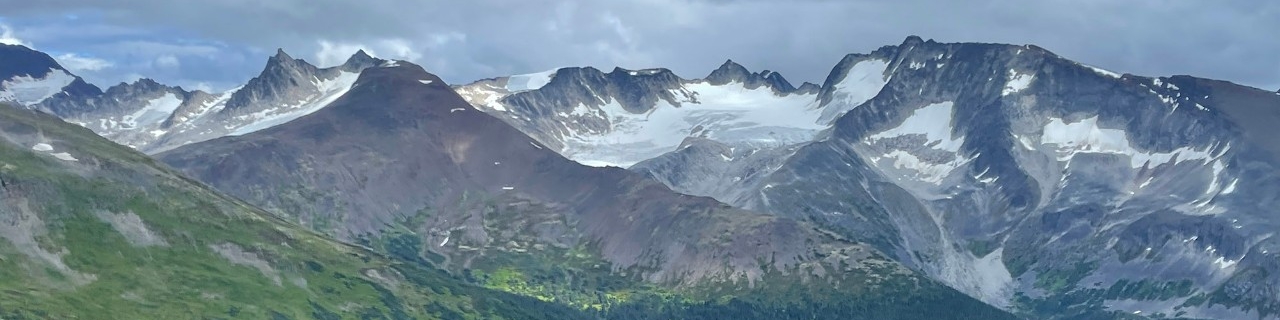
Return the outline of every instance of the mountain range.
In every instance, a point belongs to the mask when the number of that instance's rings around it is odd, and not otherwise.
[[[934,42],[911,36],[902,43],[840,59],[822,84],[793,85],[775,71],[753,72],[730,60],[701,79],[685,79],[666,69],[568,68],[451,85],[410,62],[375,59],[360,51],[340,67],[320,68],[278,51],[259,76],[224,94],[189,91],[144,79],[102,91],[67,72],[44,54],[12,45],[0,52],[0,100],[61,118],[147,154],[244,205],[328,239],[384,254],[396,262],[445,273],[443,281],[586,310],[636,310],[651,317],[661,311],[750,310],[755,318],[791,307],[785,317],[811,315],[880,318],[1001,318],[995,307],[1021,317],[1067,319],[1277,319],[1280,305],[1280,262],[1275,209],[1279,147],[1266,126],[1280,120],[1280,93],[1190,76],[1150,77],[1117,73],[1078,63],[1033,45]],[[890,301],[894,307],[870,317],[865,308]],[[928,313],[944,306],[960,313]]]
[[[583,166],[562,157],[500,121],[474,109],[439,78],[405,61],[383,61],[365,69],[325,107],[299,110],[291,121],[235,123],[257,129],[229,133],[155,155],[186,174],[53,117],[60,108],[59,95],[6,110],[16,115],[12,155],[38,158],[51,174],[41,182],[74,187],[102,185],[100,189],[67,191],[68,200],[32,199],[40,203],[89,203],[78,215],[60,215],[60,209],[14,211],[14,233],[33,237],[8,239],[30,258],[15,260],[28,270],[64,271],[49,277],[74,279],[73,286],[39,282],[35,274],[17,274],[5,288],[25,288],[37,294],[12,296],[0,309],[7,318],[67,318],[99,313],[156,317],[337,318],[633,319],[648,318],[716,319],[730,314],[748,318],[803,319],[833,315],[856,319],[1015,318],[1011,315],[914,273],[867,246],[832,235],[808,223],[729,207],[709,198],[676,194],[661,184],[625,170]],[[294,84],[320,70],[280,53],[269,60],[267,70],[231,96],[217,115],[232,109],[273,110],[297,96]],[[179,264],[165,269],[163,259],[142,268],[125,267],[111,257],[84,257],[71,264],[56,259],[68,252],[156,252],[150,246],[167,247],[175,238],[184,240],[182,248],[196,265]],[[120,241],[92,245],[61,239],[99,234],[111,227],[142,249],[120,249]],[[156,177],[112,167],[111,175],[82,177],[84,169],[57,167],[109,163],[168,174]],[[146,287],[129,283],[147,275],[203,273],[204,278],[181,278],[167,288],[163,277]],[[310,247],[258,231],[258,227],[302,233]],[[249,226],[228,226],[221,215],[262,217]],[[76,307],[74,302],[105,294],[123,299],[94,300],[94,306]],[[226,201],[249,213],[202,212],[223,206]],[[126,90],[109,90],[81,101],[115,100],[101,96]],[[41,130],[75,131],[75,140]],[[92,223],[93,230],[60,227],[73,223]],[[183,188],[196,188],[204,192],[181,198]],[[257,290],[270,299],[227,290]],[[236,277],[256,284],[220,281],[218,277]],[[6,173],[18,177],[31,170],[23,166]],[[5,203],[20,206],[29,201],[11,196]],[[248,105],[232,103],[237,96],[250,97]],[[334,292],[332,281],[353,291]],[[229,265],[236,274],[206,264]],[[163,184],[174,178],[186,185]],[[198,296],[174,292],[209,292]]]

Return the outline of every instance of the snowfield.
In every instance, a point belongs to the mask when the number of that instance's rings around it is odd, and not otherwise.
[[[842,115],[864,103],[877,95],[887,83],[888,79],[885,74],[888,67],[888,61],[875,59],[871,59],[858,62],[853,65],[844,79],[834,85],[832,101],[825,106],[819,119],[823,123],[830,123]]]
[[[0,82],[0,101],[6,101],[15,102],[27,106],[37,104],[61,92],[66,87],[76,80],[74,76],[61,69],[51,69],[44,75],[39,77],[19,76]]]
[[[609,131],[601,133],[571,131],[565,136],[563,155],[585,165],[627,167],[644,160],[675,150],[686,137],[699,136],[730,144],[762,147],[787,145],[812,139],[828,126],[817,123],[821,113],[816,107],[815,95],[794,95],[778,96],[768,87],[748,89],[737,83],[715,86],[701,81],[685,85],[684,89],[696,97],[697,103],[682,100],[679,107],[663,101],[646,114],[632,114],[615,101],[607,103],[594,112],[583,105],[571,115],[602,117],[612,125]]]
[[[940,185],[945,178],[958,168],[967,163],[969,159],[961,155],[959,151],[964,142],[963,137],[952,136],[953,126],[953,102],[942,102],[928,105],[914,111],[898,126],[867,137],[863,143],[884,153],[868,157],[880,168],[891,168],[895,171],[904,170],[902,175],[894,175]],[[905,143],[897,140],[904,137],[923,137],[924,143]]]
[[[548,84],[556,73],[557,69],[556,69],[535,73],[510,76],[507,80],[506,90],[512,93],[539,89]]]

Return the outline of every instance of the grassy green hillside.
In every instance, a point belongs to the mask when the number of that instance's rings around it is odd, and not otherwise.
[[[261,211],[214,192],[157,165],[150,158],[100,138],[89,131],[40,114],[0,106],[0,251],[0,319],[386,319],[443,318],[570,319],[584,316],[581,312],[528,298],[467,285],[439,271],[400,264],[357,247],[337,243],[278,220]],[[53,150],[39,151],[38,143],[49,145]]]

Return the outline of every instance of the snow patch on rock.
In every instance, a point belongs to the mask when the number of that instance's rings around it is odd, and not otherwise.
[[[120,129],[151,128],[157,127],[171,115],[182,104],[183,100],[172,92],[167,92],[160,97],[148,101],[144,107],[128,115],[122,117],[119,123],[122,125]]]
[[[885,74],[889,64],[886,60],[871,59],[855,63],[850,69],[844,79],[834,85],[831,101],[824,106],[819,121],[825,124],[833,121],[849,111],[864,103],[877,95],[888,82],[888,78]]]
[[[558,69],[550,70],[536,73],[517,75],[511,76],[507,78],[506,90],[512,93],[539,89],[550,83],[555,74]]]
[[[1212,147],[1200,150],[1190,147],[1182,147],[1169,152],[1145,152],[1133,148],[1124,130],[1103,128],[1098,126],[1098,118],[1095,116],[1074,122],[1066,122],[1062,119],[1053,118],[1044,126],[1039,143],[1055,145],[1059,161],[1067,161],[1077,154],[1084,153],[1102,153],[1126,155],[1131,158],[1130,164],[1132,168],[1155,167],[1169,163],[1177,164],[1184,161],[1195,160],[1215,160],[1229,149],[1229,145],[1216,155],[1211,152]]]
[[[914,180],[927,182],[940,185],[945,178],[952,172],[970,160],[959,153],[960,149],[964,142],[964,137],[953,136],[952,116],[953,102],[942,102],[928,105],[914,111],[898,126],[867,137],[863,141],[881,154],[869,157],[873,163],[882,168],[892,168],[892,171],[906,170]],[[924,143],[899,143],[900,138],[923,137]]]
[[[1002,92],[1002,96],[1006,96],[1017,93],[1029,87],[1034,78],[1034,74],[1021,73],[1011,68],[1008,72],[1009,79],[1005,87]]]
[[[695,136],[731,145],[756,149],[765,149],[813,141],[824,130],[828,129],[835,118],[878,94],[888,80],[885,74],[889,61],[869,59],[852,64],[845,78],[834,86],[833,99],[820,106],[816,93],[795,93],[780,95],[768,86],[749,90],[741,81],[715,86],[703,80],[686,81],[668,91],[673,100],[660,99],[644,113],[636,114],[626,111],[614,97],[593,92],[571,109],[559,107],[550,115],[523,114],[529,110],[504,105],[504,98],[517,92],[542,89],[553,80],[556,70],[480,81],[454,88],[469,103],[481,111],[494,114],[524,130],[534,130],[526,127],[551,126],[528,132],[555,146],[559,153],[579,163],[591,166],[629,167],[641,161],[651,159],[675,150],[688,137]],[[664,68],[626,71],[637,76],[656,74]]]
[[[68,153],[64,152],[59,152],[61,153],[52,153],[51,155],[60,160],[66,161],[70,161],[74,162],[79,160]]]
[[[74,76],[61,69],[52,69],[40,77],[26,76],[18,76],[0,82],[0,101],[6,101],[15,102],[27,106],[37,104],[61,92],[66,87],[76,80]]]
[[[615,100],[593,110],[583,106],[574,109],[572,115],[602,117],[611,124],[607,132],[582,132],[566,127],[564,156],[590,166],[628,167],[638,162],[675,150],[685,138],[695,134],[695,128],[702,128],[697,134],[723,143],[759,146],[780,146],[810,140],[828,126],[818,123],[819,111],[811,107],[815,102],[813,95],[794,95],[778,96],[768,87],[748,89],[739,84],[717,86],[704,82],[685,84],[685,88],[697,101],[683,101],[679,107],[663,101],[646,113],[637,114],[626,111]]]
[[[1109,77],[1118,79],[1122,77],[1122,75],[1118,73],[1089,65],[1081,64],[1083,66],[1095,72],[1095,73]]]

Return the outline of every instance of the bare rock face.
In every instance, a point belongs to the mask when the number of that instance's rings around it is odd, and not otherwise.
[[[827,108],[850,110],[836,120],[828,135],[799,149],[769,176],[733,192],[752,195],[734,200],[736,206],[788,216],[807,217],[852,238],[872,243],[914,268],[992,304],[1015,309],[1062,301],[1082,301],[1084,315],[1114,312],[1213,318],[1275,318],[1280,302],[1273,288],[1280,284],[1277,267],[1275,198],[1279,149],[1263,123],[1280,115],[1280,95],[1224,82],[1181,76],[1153,78],[1119,74],[1076,63],[1037,47],[989,44],[944,44],[912,38],[898,46],[881,49],[889,80],[868,99],[849,106],[841,97],[859,89],[846,83],[858,79],[841,75],[854,67],[837,67],[820,96]]]

